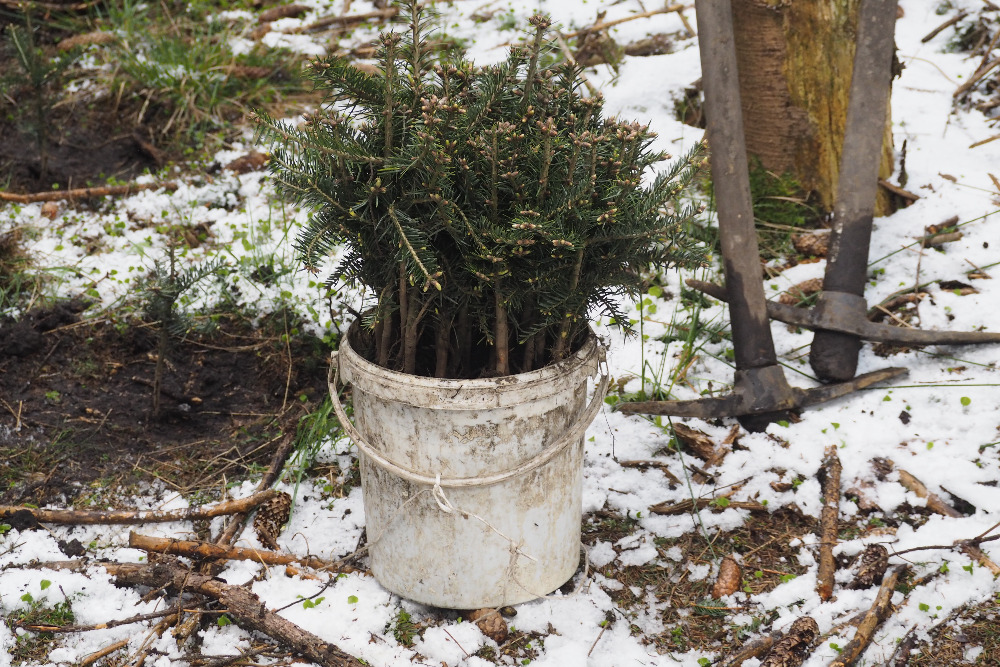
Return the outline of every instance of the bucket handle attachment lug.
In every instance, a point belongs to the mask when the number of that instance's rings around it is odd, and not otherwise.
[[[350,420],[339,401],[340,372],[338,351],[332,352],[328,380],[333,409],[345,432],[363,454],[380,467],[396,476],[418,484],[439,488],[468,488],[494,485],[528,473],[544,465],[568,446],[582,438],[603,404],[610,380],[610,373],[607,365],[605,348],[599,345],[599,365],[601,376],[593,397],[578,420],[558,439],[533,457],[513,468],[492,475],[460,478],[442,478],[438,475],[431,476],[418,473],[384,456],[368,443]]]

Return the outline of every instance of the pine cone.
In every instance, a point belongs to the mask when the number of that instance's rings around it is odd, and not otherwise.
[[[798,619],[791,625],[788,631],[774,646],[771,651],[759,667],[797,667],[802,664],[807,656],[808,649],[819,633],[818,625],[815,620],[807,616]]]
[[[285,523],[289,520],[292,501],[290,495],[284,492],[280,493],[260,506],[255,517],[253,527],[261,543],[271,549],[279,549],[276,541]]]
[[[475,623],[483,633],[486,636],[498,643],[502,643],[508,637],[509,631],[506,623],[499,612],[490,608],[485,608],[472,611],[469,615],[469,620]]]
[[[823,279],[815,278],[800,283],[793,286],[780,295],[778,300],[781,304],[793,306],[798,306],[809,297],[821,291],[823,287]]]
[[[869,588],[880,584],[887,569],[889,556],[887,549],[882,544],[869,544],[859,559],[859,566],[855,577],[850,586],[851,589]]]
[[[803,256],[821,258],[827,256],[829,243],[830,233],[811,233],[809,234],[797,234],[792,236],[793,247]]]

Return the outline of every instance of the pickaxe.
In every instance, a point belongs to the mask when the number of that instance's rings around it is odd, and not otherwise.
[[[759,253],[753,216],[742,118],[731,5],[730,0],[696,0],[696,8],[707,120],[707,135],[711,153],[711,166],[719,218],[720,241],[729,306],[736,367],[733,392],[726,396],[684,401],[652,401],[620,404],[619,411],[626,413],[662,414],[708,418],[734,416],[749,430],[762,430],[769,423],[782,418],[791,410],[830,400],[905,373],[905,368],[890,368],[869,373],[845,382],[805,390],[791,387],[778,364],[770,329],[768,308],[762,285]],[[864,0],[862,6],[887,5],[886,0]]]
[[[765,306],[769,317],[790,324],[816,330],[810,350],[810,363],[818,378],[825,382],[848,380],[855,376],[862,339],[879,342],[920,345],[937,344],[979,344],[1000,342],[1000,333],[932,331],[902,328],[868,321],[864,294],[880,157],[892,75],[891,68],[894,46],[895,0],[863,0],[859,10],[858,34],[835,208],[823,288],[813,309],[803,309],[768,301]],[[699,281],[688,281],[689,286],[726,301],[726,290],[719,286]]]

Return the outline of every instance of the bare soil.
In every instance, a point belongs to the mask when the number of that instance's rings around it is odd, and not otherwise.
[[[234,480],[267,464],[281,434],[295,428],[298,418],[314,409],[325,393],[326,351],[320,340],[304,335],[282,342],[285,324],[277,314],[253,330],[240,320],[223,321],[212,334],[174,341],[166,358],[159,417],[152,415],[152,389],[156,357],[156,330],[151,326],[79,319],[83,304],[72,302],[33,312],[19,321],[0,322],[0,504],[79,504],[96,492],[125,493],[137,483],[156,480],[187,493],[218,491],[222,479]]]

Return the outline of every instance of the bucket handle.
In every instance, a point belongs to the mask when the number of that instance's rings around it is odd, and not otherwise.
[[[368,458],[381,468],[411,482],[441,488],[467,488],[493,485],[530,472],[548,462],[570,444],[582,438],[601,406],[609,385],[610,375],[607,365],[605,351],[602,345],[599,349],[599,362],[601,377],[592,399],[581,416],[566,433],[539,453],[516,467],[488,476],[457,478],[444,478],[419,474],[382,455],[366,441],[347,416],[339,400],[339,351],[334,351],[331,356],[331,365],[328,374],[328,385],[332,400],[332,407],[346,434]]]

